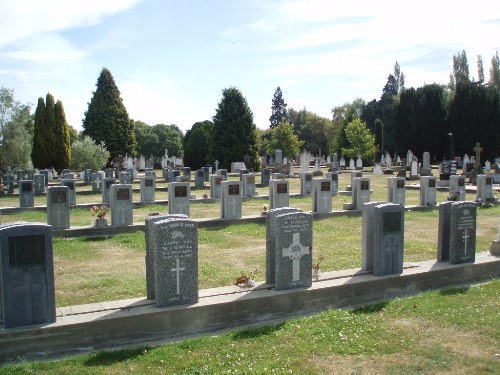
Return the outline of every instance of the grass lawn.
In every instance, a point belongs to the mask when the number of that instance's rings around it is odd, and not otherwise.
[[[2,374],[176,374],[406,374],[500,374],[500,280],[496,279],[476,286],[455,288],[423,293],[413,297],[384,302],[350,311],[334,309],[313,315],[289,320],[283,323],[236,331],[213,336],[204,336],[151,348],[146,347],[112,352],[99,352],[70,359],[48,362],[26,363],[0,368]]]

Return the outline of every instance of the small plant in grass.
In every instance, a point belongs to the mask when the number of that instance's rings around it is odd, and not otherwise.
[[[208,194],[204,193],[206,194],[203,194],[203,198],[206,199],[208,198]]]
[[[104,219],[106,215],[109,211],[109,209],[107,206],[103,205],[95,205],[90,208],[91,215],[93,216],[97,216],[99,220],[100,219]]]
[[[236,278],[235,285],[245,286],[246,287],[250,287],[255,285],[255,278],[258,273],[258,269],[255,269],[255,270],[248,273],[248,275],[243,271],[241,271],[241,275],[240,276]]]
[[[319,256],[316,262],[313,262],[312,266],[313,272],[313,276],[316,281],[318,281],[321,274],[320,270],[322,261],[324,260],[324,258],[323,256]]]
[[[454,189],[450,192],[450,193],[447,198],[448,201],[458,201],[460,194],[458,190]]]

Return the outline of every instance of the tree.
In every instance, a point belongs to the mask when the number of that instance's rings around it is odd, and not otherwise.
[[[300,151],[304,143],[304,141],[299,140],[298,136],[294,133],[293,129],[293,125],[285,121],[282,121],[276,126],[271,130],[271,135],[270,139],[266,141],[266,149],[268,154],[273,155],[277,149],[281,149],[283,157],[294,158]]]
[[[182,141],[183,135],[181,130],[175,125],[156,124],[152,126],[140,121],[134,121],[134,131],[137,144],[136,150],[138,154],[148,157],[160,158],[165,155],[165,150],[167,150],[169,155],[174,155],[178,157],[182,156]]]
[[[401,72],[399,64],[397,60],[394,67],[394,75],[396,86],[396,90],[399,95],[404,89],[405,79],[404,73],[402,72]]]
[[[221,168],[229,169],[231,162],[243,161],[246,154],[251,158],[251,167],[257,169],[259,165],[257,158],[256,126],[253,121],[253,115],[248,105],[246,100],[237,88],[231,87],[223,90],[222,93],[223,97],[219,103],[213,121],[214,125],[212,139],[212,148],[211,153],[212,159],[217,160],[221,163]]]
[[[345,130],[346,136],[351,146],[351,147],[342,149],[343,154],[351,158],[359,156],[365,161],[370,162],[374,159],[376,149],[374,137],[363,122],[358,117],[348,124]]]
[[[271,110],[272,110],[272,114],[270,118],[270,129],[272,129],[282,122],[287,117],[287,113],[286,109],[287,105],[284,101],[280,87],[278,86],[274,94],[272,101],[272,105]]]
[[[491,67],[489,71],[490,77],[489,81],[489,85],[497,89],[498,90],[500,90],[500,59],[498,53],[496,51],[496,55],[492,57],[491,62]]]
[[[112,159],[122,154],[135,155],[136,151],[136,142],[133,123],[129,118],[128,114],[113,77],[108,69],[103,68],[96,84],[97,89],[94,93],[90,102],[83,121],[83,135],[88,135],[98,143],[104,141],[109,151]]]
[[[378,118],[375,122],[374,130],[375,144],[378,149],[383,153],[384,147],[383,132],[384,126],[381,120]]]
[[[84,136],[82,140],[75,141],[72,146],[72,153],[71,168],[75,170],[84,170],[86,169],[99,170],[104,167],[109,159],[110,155],[109,151],[107,150],[104,142],[102,140],[98,145],[93,139],[88,136]]]
[[[460,83],[470,82],[469,75],[469,68],[466,54],[464,49],[461,54],[460,51],[457,55],[453,55],[453,76],[454,86]]]
[[[196,122],[191,129],[186,132],[183,142],[184,154],[184,164],[191,167],[193,169],[198,169],[213,162],[209,156],[212,140],[212,135],[214,124],[210,121],[206,120],[202,122]]]
[[[477,60],[478,78],[478,82],[481,84],[483,84],[485,80],[484,73],[484,69],[481,55],[477,55]]]
[[[66,121],[64,109],[62,102],[58,100],[55,105],[54,111],[55,113],[55,124],[54,135],[55,143],[57,146],[56,151],[52,164],[56,170],[60,171],[65,168],[69,168],[71,160],[71,151],[70,136],[69,127]]]
[[[351,103],[345,103],[344,105],[332,108],[332,120],[333,134],[329,149],[329,154],[338,153],[342,153],[342,148],[348,148],[350,145],[345,133],[345,129],[349,123],[362,114],[366,105],[363,99],[358,98]]]
[[[298,136],[300,140],[304,141],[303,148],[315,155],[323,154],[328,152],[330,143],[332,139],[333,129],[331,120],[322,117],[312,112],[308,111],[304,108],[298,112],[291,108],[288,111],[288,121],[293,125],[294,131]]]
[[[36,168],[44,168],[49,167],[47,160],[48,149],[46,136],[47,132],[45,128],[45,103],[43,98],[39,97],[34,117],[34,127],[33,144],[31,157],[33,164]]]

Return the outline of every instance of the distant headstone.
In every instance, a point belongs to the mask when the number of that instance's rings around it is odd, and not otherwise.
[[[282,180],[286,179],[286,177],[284,173],[271,173],[271,180]]]
[[[268,186],[269,184],[270,178],[270,174],[271,174],[269,169],[263,168],[261,171],[261,184],[264,186]]]
[[[61,181],[61,185],[63,186],[67,186],[69,189],[69,204],[72,205],[76,205],[76,184],[74,179],[62,179]]]
[[[449,184],[449,193],[452,194],[458,194],[458,201],[465,201],[466,194],[465,177],[464,175],[450,175]]]
[[[276,257],[275,286],[276,290],[281,290],[297,288],[309,288],[312,284],[312,258],[313,254],[312,247],[312,213],[292,212],[293,213],[283,214],[276,217]]]
[[[373,259],[374,237],[374,226],[375,212],[374,207],[385,203],[377,200],[372,202],[369,202],[363,205],[362,212],[362,271],[373,272]]]
[[[70,211],[69,196],[70,192],[68,186],[51,186],[47,188],[47,193],[46,197],[47,201],[47,224],[52,226],[55,229],[70,229]]]
[[[306,150],[302,150],[304,151],[300,154],[300,159],[301,173],[309,172],[309,168],[311,156],[310,155]]]
[[[420,206],[436,206],[436,178],[432,176],[420,176]]]
[[[204,175],[204,181],[207,182],[209,181],[210,171],[211,167],[209,166],[205,166],[201,169],[203,169]]]
[[[388,202],[396,204],[405,205],[405,178],[399,177],[388,177]]]
[[[82,172],[83,176],[84,184],[90,184],[92,181],[92,169],[86,169]]]
[[[301,172],[300,175],[301,186],[301,190],[300,191],[301,195],[308,195],[312,193],[312,184],[313,174],[310,172]]]
[[[246,169],[245,163],[243,162],[232,162],[231,165],[231,173],[238,173],[240,169]]]
[[[110,193],[111,185],[115,184],[115,180],[116,179],[112,178],[105,177],[103,181],[102,188],[102,203],[105,204],[110,204]]]
[[[195,173],[195,188],[203,188],[205,187],[204,170],[202,169],[198,169]]]
[[[221,218],[228,219],[238,219],[242,217],[242,183],[239,181],[221,181]]]
[[[26,170],[26,179],[31,180],[35,179],[33,178],[34,176],[34,170],[33,170],[29,169],[31,170]]]
[[[40,173],[44,175],[44,183],[46,187],[48,186],[49,176],[49,171],[47,170],[41,170]]]
[[[486,175],[477,175],[477,180],[476,201],[480,201],[483,203],[491,203],[494,201],[493,194],[492,186],[493,180],[491,175]]]
[[[105,178],[114,178],[114,170],[111,168],[107,168],[104,170],[105,174]]]
[[[358,178],[353,178],[352,183],[352,202],[347,204],[343,206],[344,210],[362,210],[364,204],[370,201],[370,197],[371,193],[370,188],[370,179],[367,177],[356,177]]]
[[[111,219],[111,226],[125,226],[133,224],[133,212],[132,189],[132,185],[128,184],[113,184],[110,188],[110,197]]]
[[[339,178],[338,172],[329,172],[331,173],[327,173],[327,178],[331,180],[331,192],[332,196],[336,196],[338,193],[339,187],[338,176]]]
[[[413,162],[413,157],[414,155],[412,151],[410,150],[407,151],[406,162],[406,167],[410,167],[411,165],[412,160]]]
[[[225,182],[227,179],[227,173],[228,175],[227,169],[219,169],[218,173],[223,179]]]
[[[54,278],[53,255],[52,234],[53,230],[50,225],[31,223],[0,224],[0,291],[1,295],[0,302],[0,321],[3,316],[3,327],[6,329],[39,324],[48,324],[56,321],[56,312]]]
[[[155,298],[157,307],[163,307],[197,303],[198,299],[198,223],[188,219],[162,220],[152,224],[155,238],[154,261],[155,273]]]
[[[240,169],[239,172],[239,181],[243,181],[243,176],[248,174],[251,172],[247,169]]]
[[[19,188],[19,198],[20,206],[21,208],[26,207],[34,207],[34,200],[33,181],[31,180],[21,180],[18,182]]]
[[[140,198],[141,202],[154,202],[155,200],[156,178],[157,177],[149,176],[145,176],[140,178]]]
[[[342,155],[339,163],[339,164],[342,170],[343,169],[346,167],[346,162],[343,156]]]
[[[25,171],[23,170],[18,170],[16,171],[17,183],[19,184],[21,180],[24,180],[25,178]]]
[[[37,194],[41,194],[45,193],[45,178],[43,174],[35,174],[33,177],[34,193]]]
[[[382,171],[381,164],[377,163],[376,163],[373,168],[373,174],[376,176],[382,175],[383,172]]]
[[[269,209],[276,209],[290,206],[289,205],[289,182],[286,180],[271,180],[269,184]]]
[[[418,165],[417,161],[413,160],[410,163],[410,179],[417,179],[418,177]]]
[[[359,155],[356,161],[356,169],[361,170],[363,169],[363,162],[360,156]]]
[[[332,171],[335,171],[339,169],[338,156],[337,152],[336,154],[335,152],[333,155],[331,167]]]
[[[219,175],[211,175],[210,178],[210,197],[212,198],[219,199],[221,195],[221,182],[223,181],[223,177]]]
[[[246,174],[242,176],[243,196],[246,197],[253,197],[256,195],[255,182],[255,175]]]
[[[275,164],[281,164],[283,163],[282,150],[280,149],[276,149],[275,154]]]
[[[312,200],[313,204],[312,211],[315,213],[328,213],[332,211],[332,202],[331,183],[331,179],[315,179],[313,186],[313,198]]]
[[[421,175],[424,176],[428,176],[432,175],[432,172],[430,164],[430,153],[428,152],[424,152],[423,154],[423,158],[421,171]]]
[[[181,214],[189,216],[190,214],[190,184],[186,182],[171,182],[168,186],[168,214]]]
[[[102,192],[103,184],[103,179],[101,174],[99,173],[93,173],[92,176],[92,191],[95,192]]]
[[[351,158],[349,162],[349,169],[351,170],[355,170],[355,163],[354,159]]]
[[[155,256],[154,252],[157,247],[156,244],[156,237],[154,236],[153,225],[154,223],[165,220],[172,220],[182,218],[187,220],[187,215],[149,215],[145,220],[145,232],[146,254],[145,258],[146,272],[146,279],[147,299],[155,299]]]
[[[278,229],[276,223],[276,217],[287,213],[298,212],[302,212],[301,210],[293,208],[287,207],[281,207],[279,208],[271,209],[267,212],[266,217],[266,284],[275,284],[276,259],[277,253],[276,243],[277,233]]]
[[[131,176],[129,172],[125,171],[121,171],[120,173],[119,171],[119,184],[130,184],[131,182]]]
[[[190,180],[191,178],[191,168],[189,167],[185,167],[184,166],[183,171],[184,176],[188,176]]]

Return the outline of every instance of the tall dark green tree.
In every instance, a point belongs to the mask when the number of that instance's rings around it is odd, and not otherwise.
[[[213,121],[214,125],[212,139],[212,147],[211,154],[213,159],[220,161],[220,168],[230,168],[231,162],[239,162],[244,161],[244,156],[247,155],[251,157],[251,167],[257,169],[259,164],[257,158],[257,149],[256,128],[253,118],[253,114],[241,92],[235,86],[222,90],[222,98],[218,105]]]
[[[457,55],[453,55],[453,74],[450,78],[450,84],[453,90],[459,83],[464,83],[470,81],[469,74],[469,67],[465,50],[463,50],[460,54],[460,51]]]
[[[62,103],[59,99],[55,105],[54,111],[55,113],[55,127],[54,136],[55,142],[57,146],[57,152],[54,156],[53,163],[54,168],[59,171],[65,168],[69,168],[71,161],[71,149],[69,127],[66,120],[65,115],[64,108]]]
[[[136,142],[133,123],[130,119],[117,86],[110,72],[107,68],[103,68],[97,82],[95,91],[89,104],[83,120],[83,135],[89,135],[97,143],[104,141],[112,159],[120,155],[135,155],[136,151]]]
[[[496,55],[492,57],[491,62],[491,66],[489,71],[490,77],[489,81],[489,85],[497,89],[498,90],[500,90],[500,59],[498,53],[496,51]]]
[[[375,122],[374,130],[375,144],[379,151],[383,153],[384,147],[383,132],[384,126],[381,120],[377,119]]]
[[[45,103],[43,98],[39,97],[34,117],[34,128],[33,145],[32,150],[31,157],[34,167],[42,169],[49,167],[48,159],[47,155],[48,153],[48,149],[46,135],[47,131],[45,127]]]
[[[283,97],[282,92],[279,86],[278,86],[273,96],[271,109],[272,113],[270,119],[269,117],[270,123],[270,129],[272,129],[278,125],[281,122],[286,119],[287,115],[287,111],[286,109],[287,105],[284,101]]]
[[[184,164],[191,167],[193,169],[198,169],[206,165],[212,164],[214,160],[211,160],[209,155],[212,142],[212,136],[214,124],[210,121],[207,120],[202,122],[196,122],[186,133],[183,140],[184,154]]]

